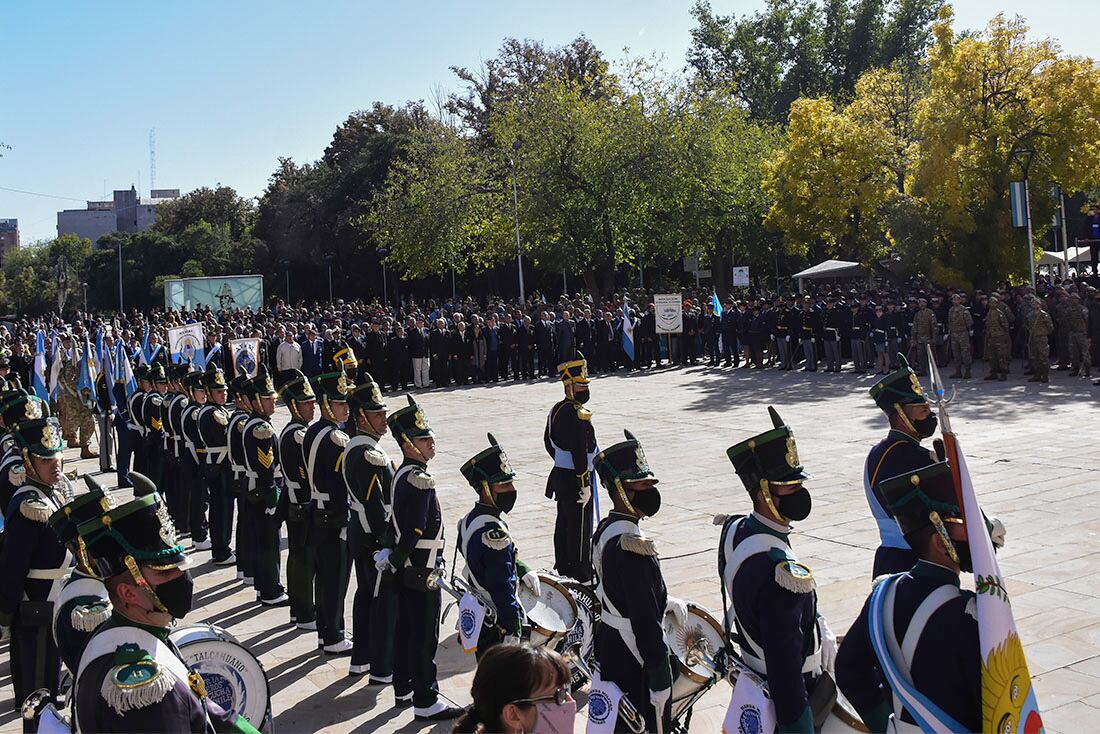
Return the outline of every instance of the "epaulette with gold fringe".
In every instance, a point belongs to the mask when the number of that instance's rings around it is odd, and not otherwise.
[[[635,554],[645,556],[654,557],[658,556],[654,541],[652,539],[642,536],[624,534],[619,537],[619,544],[622,549]]]
[[[434,477],[424,471],[414,470],[410,472],[408,477],[410,484],[419,489],[426,490],[433,489],[435,485]]]
[[[103,699],[112,709],[121,714],[158,703],[173,689],[178,680],[175,674],[166,667],[158,664],[150,655],[135,644],[129,644],[118,647],[114,662],[121,663],[112,668],[104,679],[100,692]]]
[[[75,606],[71,612],[70,618],[72,627],[76,630],[84,632],[92,632],[111,617],[113,609],[111,602],[104,599],[87,604]]]

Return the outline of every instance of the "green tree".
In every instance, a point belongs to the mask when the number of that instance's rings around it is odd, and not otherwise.
[[[173,200],[158,205],[156,221],[153,228],[157,231],[170,236],[179,236],[189,227],[204,222],[212,226],[225,228],[230,238],[240,240],[250,236],[255,216],[255,201],[239,196],[232,187],[220,186],[215,189],[202,187]]]

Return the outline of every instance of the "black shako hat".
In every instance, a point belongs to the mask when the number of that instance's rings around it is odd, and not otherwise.
[[[790,427],[785,424],[775,409],[769,405],[768,411],[773,423],[773,428],[727,448],[727,455],[747,490],[751,493],[760,488],[761,481],[765,480],[771,484],[794,484],[810,478],[801,463],[793,433]]]
[[[936,513],[941,520],[952,518],[962,519],[962,513],[955,490],[951,469],[947,461],[930,464],[922,468],[882,480],[878,485],[888,509],[897,521],[904,535],[920,529],[936,526],[931,514]]]
[[[516,475],[503,448],[499,444],[492,434],[488,432],[487,436],[490,446],[476,454],[465,462],[460,468],[462,474],[471,486],[480,491],[484,482],[490,485],[504,483],[512,480]]]

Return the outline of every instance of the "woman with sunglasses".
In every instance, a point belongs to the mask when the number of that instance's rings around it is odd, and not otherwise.
[[[452,731],[457,734],[475,733],[534,734],[572,734],[577,705],[571,695],[569,669],[560,655],[544,647],[530,647],[517,644],[503,643],[495,645],[480,658],[471,689],[473,704]]]

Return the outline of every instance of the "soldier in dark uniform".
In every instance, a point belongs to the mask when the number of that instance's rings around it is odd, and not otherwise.
[[[782,320],[788,337],[788,343],[785,360],[781,360],[783,365],[780,369],[787,371],[792,371],[799,360],[796,355],[797,348],[801,343],[803,313],[792,295],[791,301]]]
[[[278,442],[279,466],[286,492],[286,520],[288,540],[287,571],[287,591],[290,598],[290,620],[300,629],[311,631],[317,629],[314,585],[315,567],[312,547],[309,541],[311,522],[309,481],[306,474],[303,443],[307,428],[312,421],[316,410],[315,394],[310,383],[300,371],[292,369],[276,373],[278,389],[290,413],[290,420],[279,435]]]
[[[277,393],[265,364],[260,364],[256,376],[240,383],[240,392],[247,402],[249,411],[241,432],[244,464],[242,488],[245,500],[242,507],[248,519],[241,526],[249,537],[237,539],[238,546],[246,546],[258,601],[266,606],[282,606],[289,598],[280,582],[280,529],[282,521],[280,491],[275,482],[275,472],[278,461],[274,430],[269,419],[274,412]]]
[[[708,360],[708,366],[717,366],[719,355],[719,344],[718,346],[720,323],[720,317],[713,313],[713,304],[707,302],[704,313],[700,318],[703,337],[703,345],[704,353]]]
[[[591,422],[592,412],[585,406],[590,396],[587,364],[582,354],[576,359],[559,365],[557,369],[564,387],[565,398],[554,406],[548,415],[543,444],[555,463],[547,479],[546,496],[556,501],[557,510],[554,536],[555,566],[559,574],[587,583],[592,578],[591,537],[593,522],[593,490],[592,461],[597,451],[594,429]]]
[[[736,367],[740,360],[737,338],[739,315],[733,298],[728,298],[721,317],[720,325],[723,359],[723,367]]]
[[[873,516],[879,528],[880,545],[875,554],[873,576],[902,572],[910,568],[917,560],[883,501],[879,488],[882,479],[920,468],[936,460],[934,453],[921,446],[921,441],[932,436],[937,428],[937,416],[927,401],[917,377],[902,353],[896,356],[901,368],[884,377],[871,388],[870,395],[888,417],[890,429],[886,437],[872,448],[865,463],[864,482],[865,493]]]
[[[207,490],[200,473],[202,456],[197,450],[203,446],[197,418],[199,411],[207,403],[207,396],[204,384],[204,373],[195,370],[182,379],[190,401],[183,407],[180,420],[181,433],[184,439],[180,469],[180,485],[191,487],[187,503],[187,529],[194,543],[194,551],[211,550],[212,544],[209,535],[209,525],[207,519]]]
[[[50,416],[48,403],[20,388],[13,388],[0,392],[0,423],[4,432],[0,440],[0,508],[6,511],[13,495],[24,483],[24,460],[21,449],[15,437],[14,430],[21,421]],[[0,528],[0,538],[2,538],[2,528]]]
[[[212,558],[213,564],[221,566],[235,565],[236,558],[231,547],[235,498],[231,492],[230,472],[228,460],[228,438],[227,429],[230,415],[225,406],[227,399],[227,387],[222,370],[214,366],[203,373],[203,386],[208,400],[198,411],[196,418],[201,445],[196,448],[199,458],[199,466],[209,499],[209,522]]]
[[[345,631],[344,607],[350,571],[346,537],[350,510],[347,487],[341,472],[341,457],[350,437],[339,428],[351,417],[348,403],[349,381],[341,365],[330,363],[328,371],[313,378],[313,386],[318,395],[320,419],[306,430],[302,446],[311,495],[311,524],[309,542],[315,557],[317,622],[317,629],[324,653],[338,655],[350,654],[353,646]]]
[[[254,569],[255,543],[250,541],[256,536],[251,522],[254,515],[248,511],[248,500],[246,496],[246,463],[244,441],[245,425],[251,417],[251,403],[243,391],[245,384],[250,378],[246,373],[235,377],[227,382],[227,401],[233,405],[226,430],[228,443],[227,459],[229,466],[232,493],[237,499],[235,536],[236,540],[235,549],[237,573],[236,578],[248,585],[255,584]]]
[[[11,638],[9,651],[16,712],[28,695],[41,688],[48,689],[50,698],[57,693],[60,657],[51,632],[54,605],[72,558],[47,523],[48,518],[73,498],[64,474],[62,452],[65,447],[58,419],[42,417],[19,422],[12,431],[25,460],[25,483],[15,491],[6,509],[4,520],[5,538],[0,554],[0,639]]]
[[[190,365],[186,363],[171,364],[166,371],[169,384],[169,390],[163,408],[163,428],[165,440],[164,465],[164,473],[166,478],[165,497],[169,512],[178,527],[185,528],[189,525],[179,520],[181,516],[186,517],[190,487],[183,486],[180,481],[181,474],[180,465],[182,460],[181,455],[185,449],[181,432],[181,421],[183,408],[188,404],[188,398],[182,383],[184,376],[190,372]]]
[[[101,474],[113,470],[111,463],[112,457],[115,452],[115,443],[111,428],[111,385],[108,385],[106,371],[100,370],[94,381],[96,393],[95,401],[97,406],[96,419],[99,430],[99,439],[102,444],[99,448],[99,467]]]
[[[228,712],[208,697],[201,677],[190,669],[168,636],[173,622],[184,618],[192,606],[193,582],[186,568],[190,562],[152,482],[136,473],[132,476],[140,497],[81,525],[79,530],[97,573],[104,578],[113,608],[112,617],[98,628],[84,649],[73,691],[74,731],[119,732],[213,731],[252,734],[258,731],[247,719]]]
[[[167,377],[164,370],[164,365],[155,361],[149,368],[147,382],[152,387],[142,402],[141,418],[142,428],[142,452],[145,457],[145,474],[160,486],[162,482],[164,455],[164,411],[166,404],[164,396],[167,391]]]
[[[735,642],[744,662],[766,682],[776,710],[777,731],[812,733],[825,720],[835,701],[835,686],[827,673],[831,673],[836,650],[835,638],[818,612],[813,571],[796,559],[790,544],[791,521],[800,521],[809,516],[812,500],[803,483],[808,477],[800,461],[793,435],[774,409],[769,408],[774,428],[730,447],[726,453],[752,499],[753,511],[749,516],[736,515],[715,519],[723,522],[719,548],[719,567],[725,611],[724,624],[728,638]]]
[[[113,419],[114,426],[116,430],[116,465],[118,488],[126,488],[131,487],[128,476],[131,464],[140,441],[140,435],[136,427],[136,422],[131,411],[131,402],[127,394],[128,384],[122,378],[120,374],[120,367],[116,364],[115,371],[115,381],[111,389],[114,400],[115,412]]]
[[[817,355],[816,340],[821,336],[822,328],[822,322],[821,313],[815,308],[809,295],[803,299],[801,318],[800,340],[805,361],[803,371],[810,372],[817,372]]]
[[[613,509],[600,523],[594,536],[595,590],[602,607],[601,623],[595,633],[594,648],[599,670],[592,688],[598,689],[603,681],[616,685],[645,720],[645,731],[666,732],[670,730],[670,703],[673,677],[669,650],[665,642],[663,622],[666,611],[674,613],[681,624],[686,620],[686,604],[668,597],[654,541],[644,535],[639,525],[641,519],[654,516],[661,506],[661,496],[640,444],[629,431],[624,431],[626,440],[599,452],[594,464],[613,501]],[[630,731],[620,715],[614,731]]]
[[[80,657],[87,642],[97,627],[109,618],[111,609],[106,588],[92,567],[83,542],[78,533],[80,524],[96,519],[112,508],[111,500],[90,476],[86,475],[90,490],[62,507],[50,516],[48,521],[59,541],[64,545],[75,560],[75,564],[61,589],[55,604],[53,623],[54,639],[62,660],[72,676],[76,674]]]
[[[463,578],[492,609],[495,623],[483,625],[478,636],[476,651],[478,659],[493,645],[503,640],[518,642],[525,619],[525,612],[518,599],[517,584],[524,583],[537,598],[540,590],[539,576],[519,559],[506,521],[502,516],[514,507],[518,495],[513,482],[515,475],[504,450],[489,433],[490,446],[469,459],[461,467],[462,474],[479,495],[474,508],[458,524],[457,545],[466,563]]]
[[[147,396],[152,390],[152,384],[149,379],[150,366],[142,364],[133,370],[134,375],[137,385],[137,389],[127,397],[125,403],[128,409],[130,419],[129,426],[134,443],[132,448],[133,454],[133,470],[141,473],[149,473],[149,455],[144,448],[146,428],[143,419],[145,414],[144,403]]]
[[[872,732],[901,731],[983,731],[981,655],[974,592],[960,590],[960,572],[972,572],[967,534],[948,463],[934,463],[881,481],[879,491],[917,560],[911,569],[881,579],[841,644],[837,659],[837,684]],[[884,661],[903,673],[916,690],[952,720],[925,720],[923,729],[902,697],[894,695],[883,671]],[[882,624],[876,631],[883,641],[893,638],[895,644],[876,645],[872,640],[871,612],[875,607]],[[892,652],[904,639],[905,660],[897,660]]]
[[[393,510],[391,520],[394,546],[375,553],[376,568],[383,573],[395,573],[394,581],[397,589],[397,619],[395,640],[394,693],[398,708],[413,706],[416,720],[451,720],[462,714],[463,709],[449,706],[439,697],[435,656],[438,647],[441,606],[440,589],[430,582],[434,575],[441,572],[444,562],[444,532],[440,507],[436,494],[435,481],[427,471],[427,465],[435,455],[434,435],[421,408],[412,397],[406,395],[409,405],[394,412],[387,419],[388,425],[403,454],[403,462],[394,475],[392,488]]]
[[[851,303],[850,312],[847,326],[849,335],[850,346],[854,365],[852,370],[856,374],[865,374],[871,362],[867,349],[870,323],[867,315],[860,307],[859,303]]]
[[[378,573],[372,556],[384,547],[392,547],[391,513],[392,509],[391,486],[395,467],[379,442],[387,430],[386,419],[387,408],[379,386],[368,373],[361,373],[360,380],[348,397],[354,432],[343,453],[342,472],[348,489],[351,514],[347,532],[348,551],[354,565],[357,583],[353,604],[353,648],[348,675],[357,676],[369,673],[369,684],[384,685],[393,682],[393,637],[396,618],[396,598],[391,575]]]
[[[837,373],[841,372],[842,356],[842,335],[846,328],[846,315],[838,308],[836,300],[831,297],[826,300],[826,307],[823,314],[824,332],[825,371]]]

